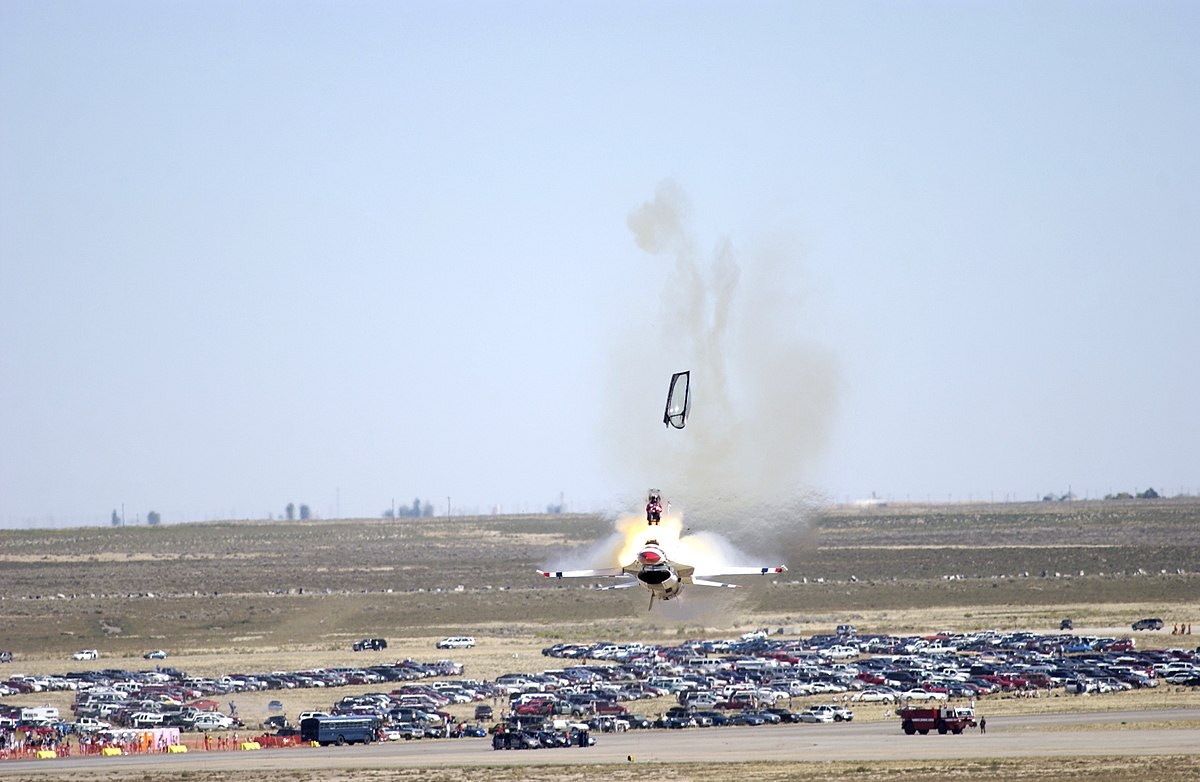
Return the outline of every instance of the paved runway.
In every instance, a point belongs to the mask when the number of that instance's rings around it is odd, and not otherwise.
[[[492,751],[489,739],[412,741],[359,746],[113,757],[80,757],[43,761],[0,762],[0,776],[18,773],[24,776],[90,771],[141,770],[150,773],[193,769],[206,771],[395,768],[447,766],[504,765],[625,764],[630,754],[640,763],[771,761],[850,761],[1200,754],[1200,730],[1151,727],[1130,729],[1122,726],[1141,722],[1200,721],[1200,708],[1186,709],[1004,717],[988,718],[988,734],[905,736],[896,720],[861,724],[791,725],[631,732],[598,735],[596,747],[529,751]]]

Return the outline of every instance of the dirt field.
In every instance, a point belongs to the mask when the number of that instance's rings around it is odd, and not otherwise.
[[[425,639],[451,634],[542,640],[676,638],[774,625],[812,634],[847,620],[873,630],[971,629],[991,627],[1054,628],[1063,614],[1086,626],[1123,628],[1147,612],[1170,622],[1200,620],[1200,529],[1200,501],[1130,501],[833,509],[771,527],[723,531],[750,552],[769,551],[792,569],[774,581],[749,579],[740,593],[691,590],[682,601],[646,609],[641,591],[601,593],[575,583],[545,584],[532,571],[577,554],[612,532],[611,521],[588,515],[284,522],[246,522],[62,530],[0,531],[0,613],[7,645],[21,658],[40,661],[91,646],[106,654],[135,654],[160,646],[178,654],[268,650],[341,650],[362,635]]]
[[[830,509],[767,529],[722,530],[745,550],[782,558],[792,570],[773,581],[746,579],[742,592],[689,590],[683,599],[647,610],[640,590],[600,593],[580,584],[543,582],[532,571],[579,555],[612,532],[612,521],[590,516],[551,516],[286,522],[237,522],[141,527],[0,532],[0,647],[14,650],[16,661],[0,670],[3,675],[111,667],[147,667],[140,654],[153,647],[170,650],[168,664],[199,675],[361,664],[404,657],[462,660],[470,677],[491,678],[503,672],[556,667],[539,649],[559,640],[673,641],[696,637],[728,637],[758,627],[800,636],[832,631],[836,623],[853,622],[864,632],[920,633],[987,628],[1053,630],[1068,616],[1081,634],[1133,636],[1140,646],[1200,646],[1200,636],[1171,636],[1172,623],[1200,622],[1200,505],[1200,501],[1134,501]],[[1113,759],[995,758],[911,762],[746,764],[733,755],[726,764],[655,764],[654,775],[667,779],[825,779],[831,774],[874,780],[919,780],[988,772],[990,778],[1086,779],[1091,778],[1158,780],[1196,778],[1195,753],[1163,750],[1153,762]],[[1156,690],[1093,698],[987,699],[988,717],[1195,708],[1200,693],[1162,686]],[[266,701],[281,698],[288,714],[328,706],[339,697],[365,688],[233,695],[248,724],[267,716]],[[622,766],[571,766],[570,770],[488,768],[488,779],[607,779],[635,772]],[[200,779],[221,774],[201,764],[187,770],[129,770],[138,779]],[[337,779],[408,778],[409,768],[336,770]],[[1170,736],[1194,736],[1196,726],[1173,717],[1154,727],[1108,727],[1146,734],[1161,727]],[[445,654],[433,648],[437,637],[459,634],[476,635],[479,647]],[[385,652],[351,653],[350,642],[365,636],[385,636],[392,644]],[[248,778],[327,779],[324,772],[289,769],[284,776],[247,767]],[[1128,625],[1142,616],[1162,616],[1164,631],[1133,634]],[[69,705],[69,695],[6,697],[8,703]],[[885,721],[882,706],[855,709],[862,725]],[[98,648],[101,660],[75,663],[68,656],[79,648]],[[462,771],[425,769],[421,779],[463,779]],[[637,710],[656,714],[662,704],[640,703]],[[1098,728],[1086,725],[1062,730],[1088,733]],[[0,777],[16,770],[0,763]]]

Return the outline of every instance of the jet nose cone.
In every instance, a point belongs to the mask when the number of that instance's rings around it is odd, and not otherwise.
[[[640,560],[645,564],[657,564],[661,561],[662,557],[658,552],[652,549],[643,550],[638,556]]]

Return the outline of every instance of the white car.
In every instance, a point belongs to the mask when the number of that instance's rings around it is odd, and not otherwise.
[[[437,642],[436,647],[440,649],[450,649],[473,648],[476,644],[474,637],[448,637]]]
[[[383,740],[387,741],[410,740],[423,738],[426,735],[424,730],[409,723],[402,723],[396,726],[382,729]]]
[[[97,649],[86,649],[75,653],[72,655],[72,659],[77,661],[88,660],[95,660],[99,657]]]
[[[192,726],[197,730],[203,731],[216,730],[226,730],[232,727],[234,723],[233,719],[227,716],[217,712],[206,712],[196,716]]]
[[[904,700],[915,700],[927,701],[931,700],[942,701],[947,700],[947,693],[930,691],[920,688],[915,688],[903,692],[901,696]]]
[[[297,724],[308,718],[321,717],[330,717],[328,713],[321,711],[305,711],[300,713],[297,719]]]
[[[834,704],[813,705],[806,711],[801,713],[801,722],[834,722],[851,721],[853,717],[853,712],[847,708]],[[810,715],[810,719],[805,719],[806,715]]]

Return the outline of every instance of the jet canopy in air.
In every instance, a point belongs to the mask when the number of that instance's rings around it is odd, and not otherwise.
[[[690,370],[673,374],[671,380],[667,398],[663,421],[666,426],[683,429],[690,411]]]

